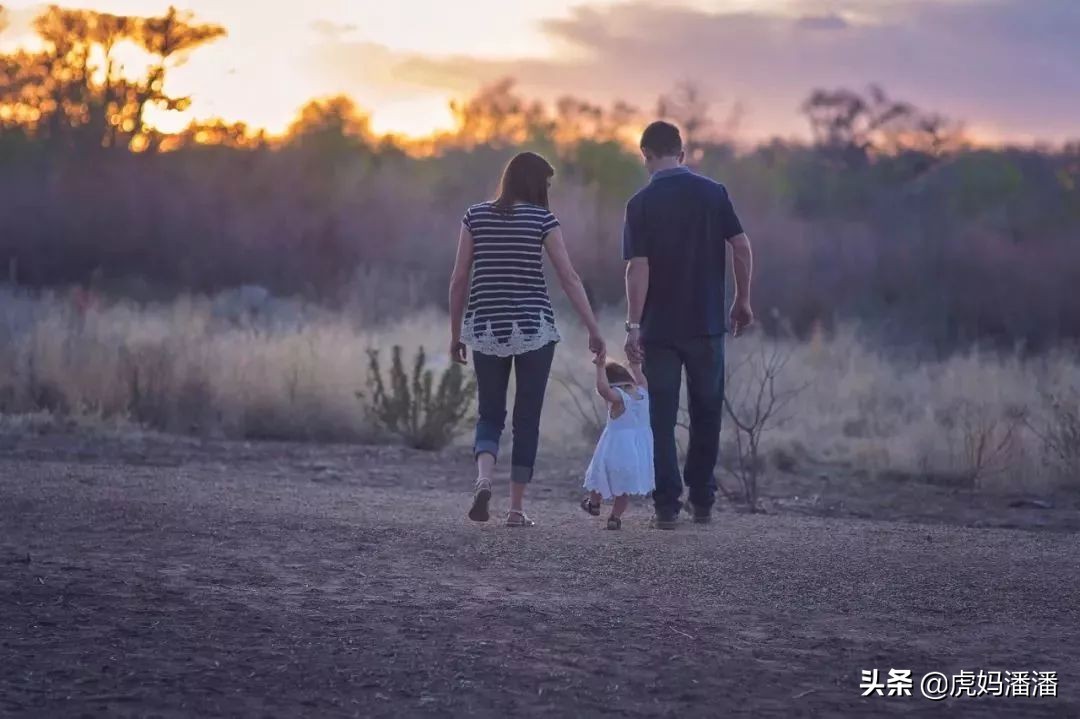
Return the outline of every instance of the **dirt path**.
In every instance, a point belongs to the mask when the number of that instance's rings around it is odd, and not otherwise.
[[[541,524],[530,531],[472,525],[462,518],[469,484],[466,458],[454,453],[433,458],[395,449],[222,445],[211,450],[185,445],[172,454],[125,446],[105,451],[66,440],[39,452],[10,444],[0,452],[0,714],[16,716],[602,716],[754,717],[920,716],[1080,717],[1080,544],[1076,535],[807,517],[721,514],[714,525],[661,533],[644,528],[648,510],[637,506],[623,533],[607,532],[573,506],[574,482],[563,476],[538,487],[531,509]],[[1058,698],[954,698],[934,703],[918,696],[917,678],[929,671],[981,670],[1057,671]],[[910,668],[917,679],[914,698],[860,697],[860,669]]]

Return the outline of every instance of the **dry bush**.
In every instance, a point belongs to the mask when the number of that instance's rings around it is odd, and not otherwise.
[[[596,445],[606,425],[607,415],[603,400],[599,398],[594,386],[580,379],[583,375],[564,370],[552,375],[552,380],[563,390],[562,407],[569,415],[574,427],[580,431],[578,435],[586,445]]]
[[[405,372],[401,347],[396,345],[392,349],[388,391],[381,369],[378,350],[369,350],[368,409],[379,428],[402,438],[409,447],[430,451],[444,448],[463,432],[475,394],[475,383],[472,378],[466,378],[461,366],[453,363],[444,370],[434,392],[434,374],[427,366],[427,359],[423,347],[419,347],[414,360],[411,375]]]
[[[779,381],[791,357],[790,352],[778,345],[767,345],[763,341],[755,351],[750,352],[726,371],[724,406],[727,415],[733,425],[735,453],[734,462],[723,465],[725,470],[739,482],[740,492],[723,491],[726,495],[740,497],[753,512],[759,509],[759,482],[765,463],[761,453],[761,440],[768,430],[781,427],[792,418],[791,411],[794,402],[807,386],[782,387]]]
[[[1043,398],[1046,409],[1043,417],[1038,421],[1029,421],[1027,425],[1040,440],[1044,449],[1044,462],[1052,467],[1064,478],[1074,484],[1080,481],[1080,388],[1062,388],[1057,394],[1044,389]]]
[[[991,402],[962,398],[958,398],[940,414],[940,422],[947,431],[951,430],[954,461],[960,479],[971,486],[979,486],[989,478],[1010,470],[1014,467],[1020,447],[1020,433],[1024,427],[1025,409],[1017,407],[996,407]]]

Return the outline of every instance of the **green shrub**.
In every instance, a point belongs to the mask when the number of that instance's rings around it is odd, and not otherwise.
[[[442,373],[437,388],[433,392],[434,372],[426,367],[427,360],[423,347],[419,348],[414,361],[411,376],[405,372],[401,347],[395,345],[392,350],[392,361],[389,374],[389,386],[384,382],[378,350],[369,350],[368,409],[377,425],[384,430],[400,436],[409,447],[425,450],[437,450],[446,446],[462,433],[470,419],[470,410],[475,390],[473,378],[467,378],[461,366],[454,363]]]

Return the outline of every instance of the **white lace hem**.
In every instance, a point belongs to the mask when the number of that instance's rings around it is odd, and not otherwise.
[[[551,343],[560,341],[561,337],[554,323],[543,317],[536,334],[524,334],[515,320],[512,325],[510,336],[505,341],[500,341],[491,329],[490,322],[481,321],[482,329],[469,317],[463,322],[462,341],[474,351],[482,354],[503,357],[519,355],[539,349]]]

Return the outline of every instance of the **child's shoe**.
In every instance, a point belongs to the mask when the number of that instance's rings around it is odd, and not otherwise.
[[[585,496],[582,500],[579,506],[587,513],[593,516],[600,516],[601,505],[598,503],[594,504],[591,500],[591,496]]]

